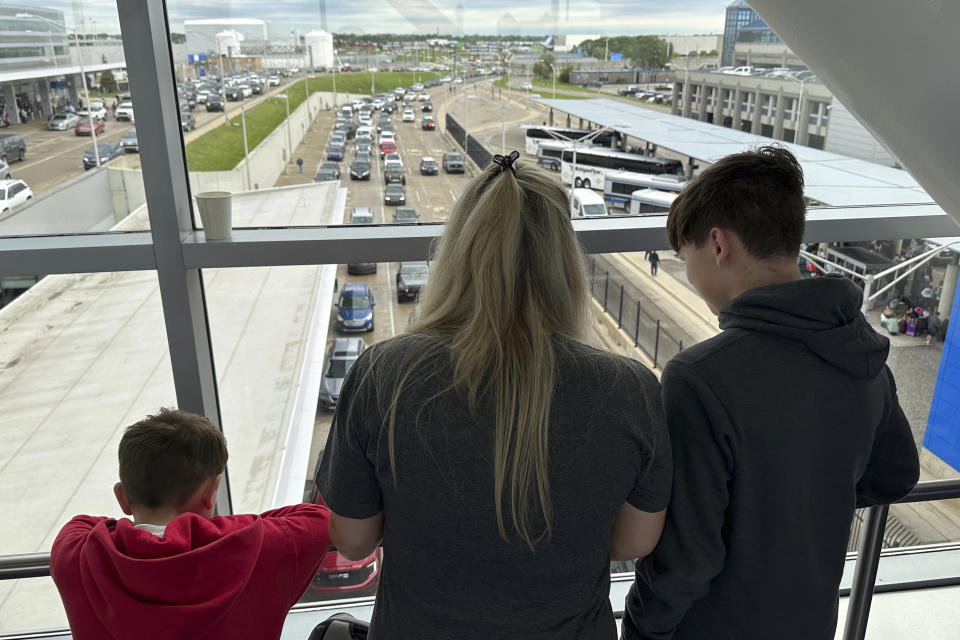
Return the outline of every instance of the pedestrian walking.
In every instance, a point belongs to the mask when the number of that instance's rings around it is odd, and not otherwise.
[[[936,337],[941,325],[940,318],[940,314],[939,310],[935,310],[927,319],[926,335],[925,340],[925,345],[931,345],[933,341]]]
[[[658,252],[652,251],[649,258],[651,273],[652,276],[656,277],[657,275],[660,260]]]
[[[302,173],[303,171],[303,162],[302,158],[297,158],[296,163],[298,167],[298,173]]]

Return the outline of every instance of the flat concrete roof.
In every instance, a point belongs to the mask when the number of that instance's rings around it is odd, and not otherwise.
[[[0,510],[10,517],[0,519],[0,548],[4,554],[47,552],[60,528],[77,513],[123,517],[111,490],[118,477],[117,448],[124,427],[164,406],[175,406],[176,402],[156,272],[53,275],[44,279],[0,312]],[[203,272],[225,432],[229,450],[228,470],[235,512],[257,512],[270,508],[282,493],[281,479],[287,445],[297,449],[296,416],[307,417],[311,436],[316,411],[297,399],[304,391],[305,363],[317,368],[315,354],[306,350],[312,334],[322,360],[335,265],[218,269]],[[314,225],[341,220],[345,197],[337,182],[262,190],[234,196],[233,213],[236,226]],[[51,579],[0,580],[0,633],[67,625]],[[147,228],[146,210],[141,208],[119,225],[126,230]]]

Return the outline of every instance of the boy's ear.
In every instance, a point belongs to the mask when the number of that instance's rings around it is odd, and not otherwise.
[[[114,494],[123,512],[127,515],[133,515],[132,508],[125,494],[125,492],[121,483],[117,482],[114,486]]]
[[[219,484],[223,475],[218,473],[218,475],[210,479],[207,484],[203,488],[200,495],[202,506],[206,509],[213,509],[216,502]]]

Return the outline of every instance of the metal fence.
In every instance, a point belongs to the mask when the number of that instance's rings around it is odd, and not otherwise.
[[[625,277],[603,256],[593,255],[588,257],[588,268],[592,295],[617,322],[618,327],[633,339],[635,347],[639,348],[653,360],[655,368],[667,362],[681,351],[696,342],[689,333],[682,329],[653,302]]]
[[[493,154],[486,149],[481,142],[473,136],[467,134],[465,130],[455,119],[451,114],[446,113],[446,130],[471,159],[482,169],[491,161]]]

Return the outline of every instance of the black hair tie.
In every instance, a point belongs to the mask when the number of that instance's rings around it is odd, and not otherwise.
[[[498,155],[493,155],[493,161],[501,167],[498,173],[502,173],[506,169],[510,169],[516,178],[517,173],[513,164],[519,157],[518,151],[514,150],[508,156]]]

